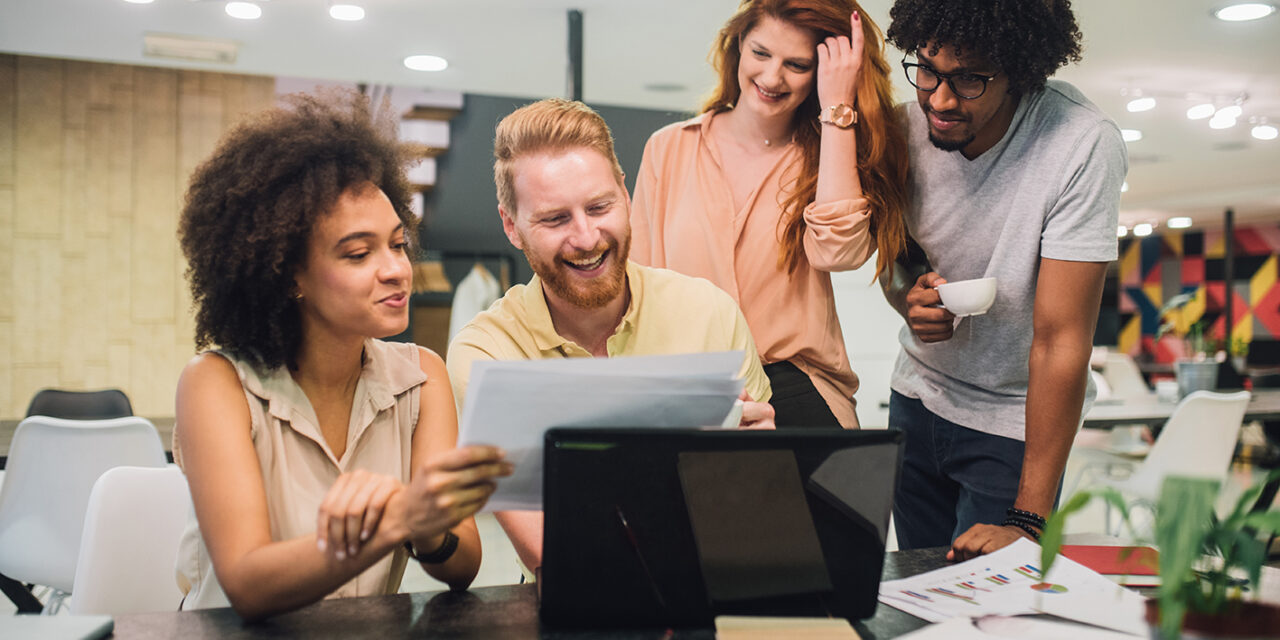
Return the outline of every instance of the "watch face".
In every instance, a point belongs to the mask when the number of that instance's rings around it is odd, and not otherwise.
[[[855,111],[848,105],[843,103],[831,107],[831,122],[842,129],[851,126],[854,122]]]

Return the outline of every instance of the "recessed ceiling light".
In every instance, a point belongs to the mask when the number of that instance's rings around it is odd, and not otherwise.
[[[1237,3],[1214,10],[1213,15],[1220,20],[1233,22],[1255,20],[1268,16],[1276,11],[1275,5],[1264,3]]]
[[[1133,234],[1138,237],[1150,236],[1153,231],[1153,225],[1146,223],[1140,223],[1133,226]]]
[[[1186,118],[1193,120],[1199,120],[1211,117],[1215,114],[1216,110],[1215,106],[1211,103],[1202,103],[1189,108],[1186,113]]]
[[[1126,107],[1129,112],[1141,112],[1153,109],[1156,105],[1156,100],[1152,97],[1140,97],[1132,100],[1127,103]]]
[[[357,21],[362,20],[365,16],[365,10],[359,5],[347,3],[340,3],[338,4],[332,4],[329,9],[329,13],[331,17],[337,20],[348,21]]]
[[[225,11],[229,16],[240,19],[249,20],[257,19],[261,17],[262,11],[258,5],[252,2],[238,1],[228,2],[225,6]]]
[[[1208,121],[1211,129],[1219,130],[1234,127],[1237,122],[1237,118],[1229,116],[1216,115]]]
[[[441,57],[432,55],[411,55],[404,59],[403,64],[409,69],[421,71],[442,71],[448,67],[448,61]]]
[[[1235,119],[1240,117],[1242,115],[1243,111],[1241,106],[1237,104],[1232,104],[1216,111],[1214,115],[1215,117],[1219,117]]]
[[[1141,130],[1131,129],[1122,129],[1121,131],[1123,140],[1126,142],[1133,142],[1140,141],[1143,137]]]
[[[1192,220],[1190,217],[1180,216],[1171,218],[1166,222],[1166,226],[1173,229],[1180,229],[1192,227]]]
[[[1277,138],[1280,133],[1275,126],[1268,124],[1261,124],[1253,127],[1251,130],[1252,137],[1261,140],[1273,140]]]
[[[1128,235],[1128,228],[1122,224],[1117,227],[1117,237],[1124,237]]]

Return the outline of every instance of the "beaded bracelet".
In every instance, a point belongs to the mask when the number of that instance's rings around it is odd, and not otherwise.
[[[1006,515],[1010,518],[1016,518],[1040,529],[1044,528],[1047,520],[1042,516],[1035,513],[1011,507],[1006,510]]]
[[[1014,526],[1019,528],[1031,536],[1033,540],[1039,542],[1040,538],[1040,534],[1030,526],[1019,521],[1009,518],[1004,521],[1003,526]]]

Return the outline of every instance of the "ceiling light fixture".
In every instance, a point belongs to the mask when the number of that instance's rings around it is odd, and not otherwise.
[[[1234,103],[1216,111],[1213,117],[1220,117],[1234,119],[1239,118],[1243,113],[1243,109],[1239,103]]]
[[[362,20],[365,16],[365,10],[359,5],[347,2],[331,4],[329,8],[329,15],[334,19],[344,21],[357,21]]]
[[[1195,105],[1189,108],[1186,113],[1186,117],[1191,120],[1199,120],[1211,117],[1215,114],[1216,109],[1213,103],[1209,102]]]
[[[1121,131],[1123,140],[1126,142],[1133,142],[1140,141],[1143,137],[1141,130],[1131,129],[1122,129]]]
[[[403,65],[410,69],[420,71],[440,71],[445,70],[448,66],[448,61],[441,57],[432,55],[410,55],[403,60]]]
[[[1216,115],[1208,121],[1211,129],[1219,130],[1231,128],[1235,126],[1237,122],[1236,118],[1229,115],[1225,116],[1220,115]]]
[[[155,1],[153,0],[124,0],[127,2],[135,4],[149,4]]]
[[[261,7],[252,2],[242,1],[228,2],[225,6],[225,12],[230,16],[238,19],[251,20],[260,18],[262,13]]]
[[[1143,237],[1150,236],[1154,229],[1153,225],[1149,223],[1141,223],[1134,225],[1132,231],[1135,237]]]
[[[1280,135],[1280,131],[1274,126],[1267,123],[1265,119],[1251,129],[1251,134],[1255,139],[1267,141],[1276,139]]]
[[[1156,105],[1156,99],[1153,97],[1148,96],[1144,97],[1138,97],[1128,102],[1125,108],[1130,112],[1142,112],[1154,109]]]
[[[1276,11],[1276,6],[1268,3],[1236,3],[1213,10],[1212,15],[1221,21],[1235,22],[1255,20],[1268,16]]]
[[[1191,227],[1193,222],[1190,217],[1180,216],[1178,217],[1173,217],[1167,220],[1166,226],[1172,229],[1182,229]]]

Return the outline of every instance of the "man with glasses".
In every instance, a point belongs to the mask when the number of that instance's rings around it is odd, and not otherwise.
[[[998,549],[1021,537],[1037,538],[1057,499],[1062,472],[1086,403],[1092,400],[1087,367],[1107,264],[1117,257],[1116,231],[1121,186],[1128,166],[1119,127],[1070,84],[1047,80],[1057,69],[1080,58],[1080,35],[1068,0],[896,0],[886,40],[908,53],[902,65],[917,94],[918,107],[904,104],[911,162],[908,228],[913,248],[883,284],[887,298],[907,321],[891,383],[890,426],[906,431],[904,469],[893,511],[901,548],[952,545],[951,558],[961,560]],[[939,284],[986,277],[997,278],[995,303],[986,314],[959,319],[940,305]]]

